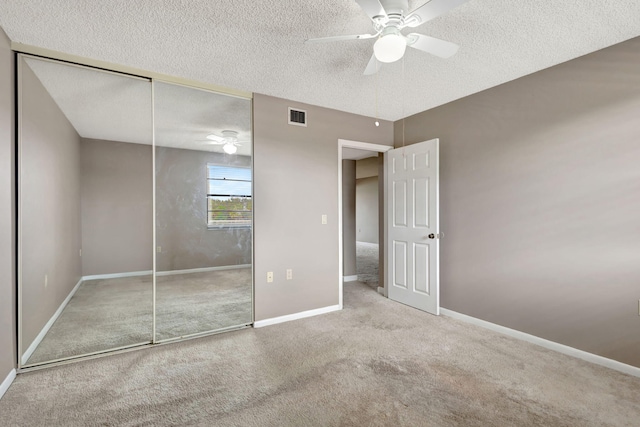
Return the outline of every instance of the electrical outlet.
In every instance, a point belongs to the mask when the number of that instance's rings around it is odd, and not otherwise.
[[[286,278],[287,280],[291,280],[292,278],[292,269],[287,269],[286,272]]]
[[[48,284],[48,276],[49,275],[45,274],[44,281],[44,287],[47,288]]]
[[[273,272],[267,272],[267,283],[272,283],[274,279],[273,274]]]
[[[160,253],[162,252],[162,250],[161,246],[157,246],[157,252]]]
[[[323,214],[321,218],[322,224],[325,225],[327,224],[327,215],[325,214]]]

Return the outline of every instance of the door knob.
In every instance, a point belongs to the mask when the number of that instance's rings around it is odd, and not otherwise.
[[[435,239],[435,234],[432,233],[428,235],[428,238],[431,239]]]

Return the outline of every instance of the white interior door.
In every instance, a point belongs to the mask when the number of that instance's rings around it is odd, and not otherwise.
[[[439,264],[438,169],[438,138],[428,141],[388,151],[386,155],[385,168],[387,202],[386,221],[387,234],[386,243],[386,255],[388,298],[433,314],[439,315]]]

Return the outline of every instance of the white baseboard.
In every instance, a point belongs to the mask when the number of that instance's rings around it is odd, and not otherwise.
[[[119,278],[132,277],[150,275],[152,274],[152,269],[147,271],[139,271],[119,273],[103,274],[83,276],[82,279],[84,281],[102,279],[108,279]]]
[[[83,281],[81,278],[65,299],[57,310],[49,320],[31,344],[23,354],[21,358],[22,365],[25,365],[31,356],[55,322],[61,314],[73,296],[77,291]]]
[[[8,389],[16,377],[16,370],[12,369],[9,373],[5,379],[0,385],[0,399],[1,399]]]
[[[347,282],[356,281],[358,280],[358,276],[356,275],[351,275],[347,276],[343,276],[343,282]]]
[[[250,268],[252,264],[241,264],[243,265],[220,266],[179,270],[161,271],[156,272],[156,276],[166,276],[201,272],[216,271],[236,269],[246,268]],[[89,280],[106,279],[121,278],[151,275],[153,270],[147,270],[145,271],[139,271],[119,273],[103,274],[83,276],[82,280],[86,281]]]
[[[262,320],[254,322],[254,327],[257,328],[268,326],[276,324],[305,318],[327,313],[340,310],[342,309],[340,305],[330,306],[321,308],[292,314],[269,319]]]
[[[506,335],[561,353],[571,356],[634,376],[640,377],[640,368],[636,367],[604,357],[548,340],[486,321],[443,308],[440,308],[440,314],[460,320]]]
[[[240,265],[236,265],[224,266],[213,267],[199,268],[180,270],[160,271],[156,272],[156,276],[166,276],[182,274],[196,273],[201,272],[218,271],[238,269],[247,268],[251,268],[251,264],[244,264]]]

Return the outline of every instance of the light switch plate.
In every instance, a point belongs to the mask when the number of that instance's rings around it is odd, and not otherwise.
[[[327,216],[328,215],[324,214],[322,216],[322,224],[325,225],[327,224]]]
[[[267,283],[272,283],[273,281],[273,272],[267,272]]]

